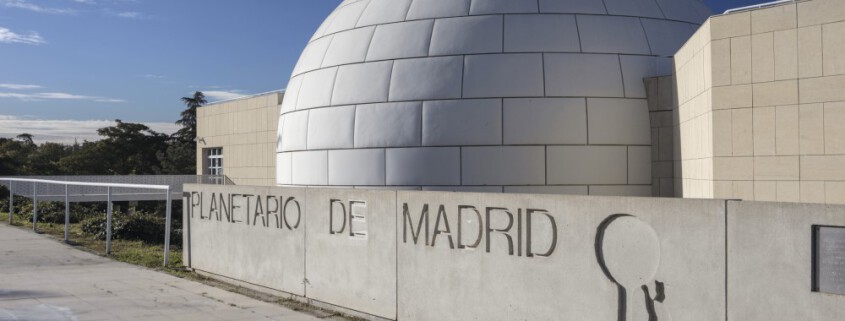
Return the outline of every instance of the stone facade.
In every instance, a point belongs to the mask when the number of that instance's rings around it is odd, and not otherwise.
[[[286,186],[321,186],[429,190],[649,196],[652,190],[650,125],[643,77],[671,74],[672,55],[711,13],[699,0],[581,0],[577,1],[495,0],[348,0],[340,4],[311,38],[291,76],[279,123],[278,184]]]
[[[828,203],[845,203],[845,76],[845,2],[838,0],[813,0],[712,17],[683,47],[675,56],[677,81],[680,152],[680,175],[676,184],[676,196],[700,198],[734,198],[769,201]]]
[[[269,186],[275,185],[276,170],[275,161],[276,135],[278,116],[283,93],[274,92],[270,93],[207,105],[197,109],[197,175],[207,175],[207,151],[212,148],[223,148],[223,174],[230,178],[235,184],[242,185]]]
[[[674,76],[666,76],[646,78],[645,83],[647,92],[651,129],[651,168],[652,196],[661,197],[675,197],[675,177],[681,176],[676,171],[675,161],[678,157],[675,152],[679,150],[677,135],[677,101],[675,97],[676,84]],[[634,169],[639,171],[646,172],[641,169]]]

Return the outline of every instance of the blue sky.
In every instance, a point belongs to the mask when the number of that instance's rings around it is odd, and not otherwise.
[[[13,136],[22,131],[34,133],[40,140],[85,139],[92,138],[91,131],[113,119],[149,123],[154,129],[169,131],[182,108],[179,98],[197,90],[204,91],[214,100],[284,88],[290,73],[301,51],[313,32],[340,0],[0,0],[0,136]],[[728,8],[763,2],[759,0],[704,0],[717,13]]]

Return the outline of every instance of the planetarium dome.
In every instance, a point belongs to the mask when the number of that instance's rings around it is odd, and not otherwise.
[[[300,57],[287,86],[279,122],[277,152],[278,185],[363,187],[374,188],[613,195],[649,195],[651,191],[651,135],[644,77],[671,74],[672,56],[711,13],[699,0],[347,0],[342,2],[317,30]]]

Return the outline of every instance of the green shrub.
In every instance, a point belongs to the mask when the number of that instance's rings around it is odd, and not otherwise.
[[[135,214],[126,214],[115,212],[113,214],[112,229],[112,239],[133,240],[142,241],[149,244],[159,244],[163,243],[165,227],[165,218],[152,214],[139,212]],[[82,221],[81,227],[84,233],[93,235],[96,239],[105,240],[107,223],[105,214],[90,217]],[[181,244],[181,229],[173,229],[171,232],[171,244]]]
[[[38,209],[38,222],[44,223],[61,224],[65,224],[65,207],[63,202],[48,202],[40,201]],[[24,202],[19,205],[16,200],[15,210],[18,215],[25,220],[30,222],[32,221],[33,207],[31,201]],[[78,223],[81,217],[80,212],[77,207],[71,206],[70,216],[69,218],[71,224]]]

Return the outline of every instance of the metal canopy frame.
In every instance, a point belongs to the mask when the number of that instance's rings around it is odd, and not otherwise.
[[[170,185],[134,184],[97,182],[64,181],[43,179],[0,177],[0,182],[5,181],[9,182],[10,199],[9,206],[9,222],[12,223],[14,212],[14,208],[15,182],[22,183],[31,183],[32,189],[30,195],[18,193],[18,195],[32,196],[33,202],[33,231],[36,230],[38,203],[38,184],[45,184],[49,186],[64,186],[65,216],[65,228],[64,232],[65,242],[69,242],[70,204],[71,198],[70,187],[87,187],[106,188],[107,214],[106,249],[106,255],[110,255],[111,249],[113,198],[113,189],[147,190],[162,191],[166,193],[165,199],[166,203],[166,215],[163,265],[167,266],[168,262],[171,228],[171,220],[172,190]],[[56,200],[55,190],[49,198]],[[160,197],[160,193],[153,193],[148,196],[153,196]],[[158,197],[151,200],[160,200]]]

